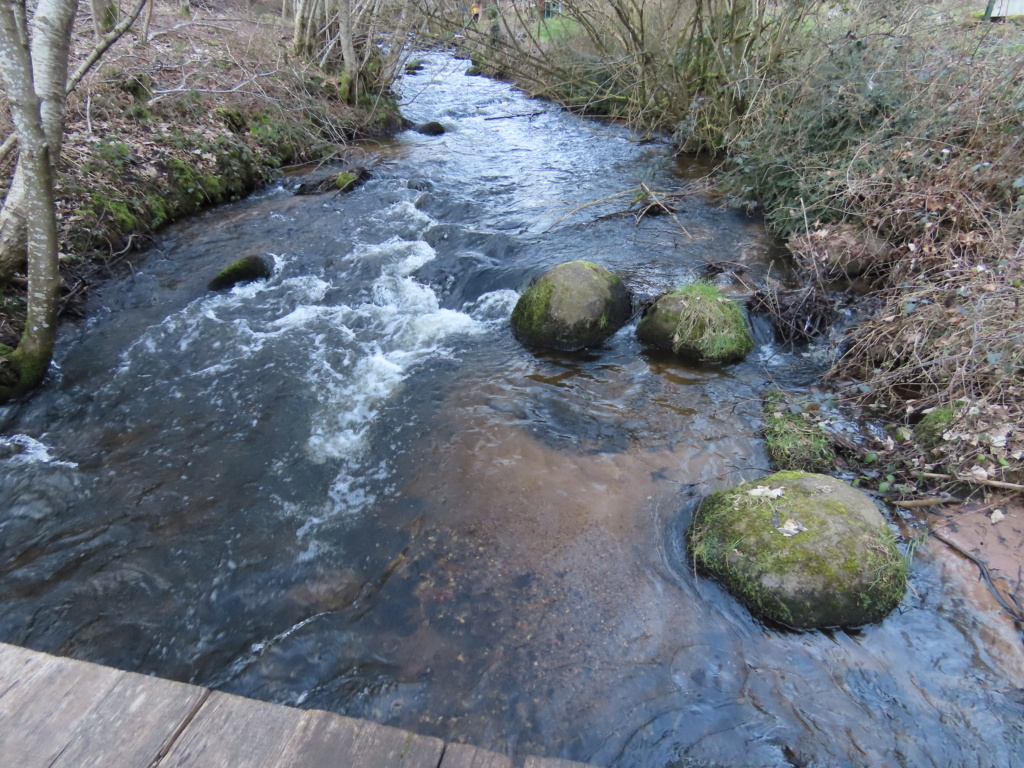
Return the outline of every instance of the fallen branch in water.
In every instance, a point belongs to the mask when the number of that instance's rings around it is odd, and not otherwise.
[[[543,110],[538,112],[526,113],[521,113],[497,116],[483,118],[487,121],[510,119],[520,117],[529,117],[538,116],[544,114]]]
[[[982,561],[958,545],[943,536],[936,531],[930,531],[929,534],[945,544],[972,562],[978,567],[980,574],[989,590],[1007,615],[1012,619],[1019,630],[1024,629],[1024,613],[1016,599],[1012,594],[1007,597],[1015,603],[1012,607],[1007,599],[996,587],[986,564]]]
[[[895,506],[911,509],[933,506],[938,506],[962,503],[963,499],[951,498],[923,498],[925,499],[903,500],[892,500],[891,503]]]

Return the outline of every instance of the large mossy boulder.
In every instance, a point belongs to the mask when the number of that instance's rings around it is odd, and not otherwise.
[[[896,546],[895,537],[871,499],[865,493],[829,476],[800,472],[779,472],[763,479],[709,495],[701,502],[688,531],[690,551],[698,567],[717,578],[758,616],[797,629],[854,627],[881,620],[901,601],[906,581],[906,563]]]
[[[246,256],[234,262],[219,272],[208,284],[208,289],[212,291],[221,291],[231,289],[235,284],[250,282],[271,277],[273,273],[273,268],[267,260],[258,256]]]
[[[637,333],[641,341],[666,349],[686,358],[701,362],[733,362],[742,360],[754,347],[741,307],[708,282],[699,281],[681,287],[657,300],[647,311],[638,326]]]
[[[629,294],[619,277],[606,269],[588,261],[574,261],[561,264],[551,269],[525,290],[515,306],[511,319],[513,332],[517,338],[525,344],[567,351],[576,350],[597,345],[615,333],[630,318],[631,302]]]

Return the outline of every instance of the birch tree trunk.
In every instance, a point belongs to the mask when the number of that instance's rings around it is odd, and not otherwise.
[[[30,82],[39,99],[39,111],[48,146],[51,166],[55,168],[60,156],[65,124],[67,71],[71,29],[77,12],[78,0],[40,0],[30,25],[31,52],[30,57],[34,79]],[[26,261],[25,165],[19,157],[11,185],[0,213],[0,284],[8,282],[11,277]],[[24,2],[0,1],[0,3],[18,5],[21,19],[25,17]]]
[[[6,88],[11,114],[20,145],[19,165],[23,168],[22,193],[28,220],[27,235],[29,258],[26,326],[16,350],[0,358],[4,369],[0,374],[0,399],[5,399],[35,386],[42,380],[51,362],[56,332],[57,306],[60,284],[57,249],[58,245],[53,192],[53,169],[45,129],[44,104],[35,81],[25,0],[0,0],[0,69]],[[45,35],[32,41],[32,50],[41,56],[49,41]],[[64,39],[65,73],[60,82],[62,101],[66,69],[66,38]],[[37,15],[46,4],[44,0],[37,10]]]

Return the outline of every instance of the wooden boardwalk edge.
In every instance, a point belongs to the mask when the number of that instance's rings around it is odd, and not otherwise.
[[[0,764],[14,768],[513,768],[512,758],[463,744],[446,744],[439,739],[323,711],[298,709],[249,699],[199,687],[51,655],[0,643]],[[527,757],[523,768],[587,768],[582,764],[560,759]]]

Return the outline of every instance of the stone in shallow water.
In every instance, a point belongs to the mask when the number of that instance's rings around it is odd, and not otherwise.
[[[741,308],[717,288],[708,283],[700,281],[681,287],[657,300],[645,313],[637,329],[637,334],[641,341],[666,349],[686,358],[698,361],[726,363],[742,360],[753,348],[753,343]]]
[[[273,273],[272,265],[265,259],[258,256],[246,256],[234,262],[216,275],[207,286],[210,291],[218,291],[230,289],[236,284],[269,278]]]
[[[595,264],[585,261],[575,261],[561,264],[551,269],[525,290],[516,305],[511,318],[513,333],[524,344],[569,351],[595,346],[614,334],[629,319],[631,308],[629,293],[618,276]]]
[[[800,472],[779,472],[763,479],[711,494],[701,504],[688,530],[691,556],[699,567],[717,578],[757,615],[796,629],[857,626],[881,620],[900,602],[906,583],[906,562],[896,547],[895,538],[869,495],[829,476]]]

